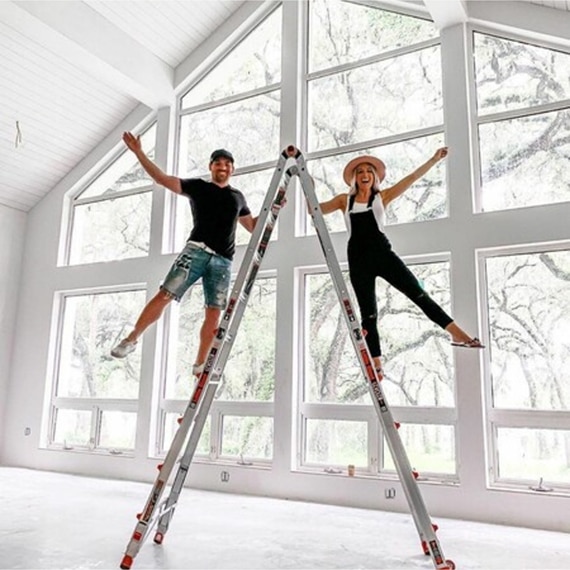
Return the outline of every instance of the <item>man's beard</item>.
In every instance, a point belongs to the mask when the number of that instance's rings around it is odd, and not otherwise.
[[[225,173],[217,173],[213,176],[213,180],[218,183],[227,181],[229,177],[229,175]]]

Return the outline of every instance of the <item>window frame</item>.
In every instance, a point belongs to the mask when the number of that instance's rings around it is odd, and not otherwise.
[[[309,85],[311,81],[349,71],[375,63],[414,53],[428,48],[438,46],[441,54],[442,50],[441,32],[437,37],[406,46],[396,48],[365,58],[312,72],[308,72],[309,66],[310,21],[308,4],[304,7],[303,68],[302,92],[300,96],[302,103],[301,130],[302,134],[301,141],[303,148],[307,147],[309,124]],[[443,123],[429,127],[414,129],[389,136],[382,137],[366,140],[336,148],[329,148],[312,151],[303,152],[308,165],[313,160],[329,158],[345,154],[365,151],[369,148],[409,141],[418,138],[442,134],[445,140],[445,107],[442,102]],[[415,10],[413,6],[396,9],[359,0],[354,0],[353,4],[423,20],[434,23],[426,12]],[[315,235],[311,231],[311,221],[306,209],[297,207],[295,229],[295,237]],[[304,203],[301,197],[301,189],[297,187],[295,204]],[[448,198],[448,218],[449,216],[449,196]]]
[[[542,39],[525,36],[508,31],[499,30],[482,25],[467,24],[467,36],[469,40],[466,47],[466,54],[470,63],[467,67],[469,99],[468,103],[471,120],[471,154],[473,177],[473,214],[490,214],[506,211],[540,207],[565,203],[570,201],[570,197],[564,201],[524,206],[513,208],[485,211],[482,206],[482,182],[480,142],[479,133],[480,126],[512,119],[534,116],[549,112],[566,110],[570,111],[570,98],[557,102],[504,111],[479,114],[477,106],[478,98],[476,79],[475,38],[476,34],[495,37],[499,39],[521,43],[558,52],[565,53],[570,57],[570,49],[564,49],[564,46]]]
[[[347,404],[308,402],[304,400],[304,384],[307,349],[306,326],[307,313],[306,296],[306,276],[329,273],[327,264],[305,266],[300,265],[295,268],[295,276],[299,298],[299,307],[297,343],[294,351],[299,355],[297,359],[295,415],[294,423],[297,427],[294,439],[295,448],[293,470],[297,472],[339,474],[344,474],[347,465],[333,464],[325,466],[307,462],[306,457],[307,419],[367,422],[368,440],[368,462],[366,468],[356,468],[357,474],[382,479],[397,479],[397,472],[383,468],[383,449],[384,431],[382,425],[382,419],[378,417],[372,401],[365,404]],[[401,423],[409,423],[417,425],[444,425],[452,427],[454,431],[455,473],[421,472],[422,481],[457,483],[459,479],[459,449],[457,405],[455,400],[455,406],[450,407],[416,406],[389,406],[395,420]],[[405,260],[408,264],[446,261],[450,263],[449,255],[443,254],[408,256]],[[342,272],[347,270],[347,262],[340,264]],[[458,393],[455,389],[455,399]]]
[[[243,465],[232,456],[223,455],[221,451],[223,432],[223,420],[225,416],[271,417],[275,422],[275,398],[270,401],[256,401],[246,400],[242,401],[218,400],[214,397],[209,410],[210,426],[209,455],[195,453],[193,461],[198,463]],[[168,309],[163,316],[161,325],[163,333],[160,349],[160,365],[155,375],[155,383],[157,387],[157,394],[155,407],[157,422],[154,434],[151,438],[150,455],[159,458],[165,457],[168,450],[165,446],[164,436],[165,434],[167,414],[176,413],[182,416],[188,404],[187,400],[180,398],[165,398],[165,391],[169,366],[167,361],[170,354],[169,340],[170,336],[167,331],[171,329],[172,312]],[[273,279],[277,282],[277,270],[266,269],[258,272],[255,280],[256,284],[261,279]],[[273,461],[260,458],[254,458],[246,464],[256,467],[270,466]],[[232,267],[232,280],[229,292],[230,297],[238,274],[237,268]],[[231,356],[231,349],[228,355],[228,360]],[[196,417],[199,413],[200,407],[196,412]],[[246,305],[244,312],[248,309]],[[275,308],[277,313],[277,303]]]
[[[81,198],[82,194],[108,169],[123,156],[130,152],[121,140],[120,146],[106,158],[88,178],[83,180],[80,185],[74,188],[67,196],[64,207],[62,239],[58,258],[58,266],[74,267],[96,263],[107,263],[107,261],[85,262],[71,263],[72,242],[75,220],[75,207],[104,202],[147,193],[152,193],[155,187],[154,181],[150,180],[149,184],[132,189],[119,191],[111,196],[103,194],[96,196]],[[157,144],[158,134],[158,119],[153,113],[144,123],[143,127],[135,130],[142,138],[152,127],[157,127],[157,132],[155,136],[155,149]],[[150,256],[150,247],[149,252],[145,255],[133,257],[134,259]],[[152,218],[152,210],[149,220],[149,226]],[[123,261],[123,259],[115,259],[111,261]],[[149,229],[149,239],[151,231]]]
[[[57,392],[61,363],[62,341],[66,303],[67,299],[91,295],[130,292],[147,292],[147,284],[139,283],[115,286],[99,287],[57,291],[54,296],[54,306],[52,318],[52,328],[50,354],[46,387],[46,403],[40,447],[51,450],[69,450],[99,454],[123,455],[132,457],[135,453],[135,448],[129,449],[99,446],[103,413],[108,411],[136,413],[138,422],[139,398],[78,398],[57,396]],[[90,441],[88,445],[74,445],[70,446],[60,445],[54,442],[57,420],[57,413],[60,410],[89,411],[91,415]]]
[[[544,410],[497,408],[493,407],[493,388],[491,372],[492,361],[489,351],[484,351],[482,372],[484,417],[485,419],[484,434],[486,442],[487,474],[487,488],[529,490],[529,484],[538,484],[538,481],[500,477],[499,472],[499,454],[497,432],[498,428],[517,428],[570,430],[570,410]],[[486,331],[487,338],[491,338],[488,296],[488,282],[486,270],[486,260],[490,258],[524,254],[534,254],[553,251],[570,251],[570,241],[546,242],[523,245],[476,249],[478,290],[480,291],[480,315],[482,329]],[[566,494],[570,491],[570,483],[553,485],[548,483],[554,493],[560,492]]]

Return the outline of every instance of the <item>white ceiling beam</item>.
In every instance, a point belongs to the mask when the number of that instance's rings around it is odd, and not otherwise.
[[[174,73],[173,69],[82,1],[33,1],[0,2],[0,19],[29,38],[33,38],[47,49],[92,76],[141,102],[148,107],[155,108],[170,104],[174,98],[173,81]]]
[[[468,18],[467,6],[465,0],[424,0],[424,3],[437,27],[441,30],[454,25],[467,22]]]
[[[174,80],[175,90],[179,91],[201,72],[209,66],[211,62],[223,56],[240,37],[249,32],[264,15],[268,13],[278,5],[277,0],[248,0],[203,42],[176,68]]]

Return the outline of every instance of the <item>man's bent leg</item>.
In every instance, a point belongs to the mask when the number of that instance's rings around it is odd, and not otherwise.
[[[200,330],[200,341],[198,351],[196,358],[196,364],[194,365],[193,372],[196,376],[200,374],[214,338],[216,331],[218,327],[221,314],[221,309],[212,307],[205,307],[205,317]]]
[[[145,306],[138,319],[133,330],[116,346],[111,351],[111,355],[117,358],[123,358],[135,350],[138,339],[148,327],[159,319],[167,305],[172,301],[173,296],[165,290],[160,290]]]
[[[128,335],[127,340],[136,341],[148,327],[159,319],[167,305],[173,300],[173,296],[166,291],[161,289],[147,304],[141,313],[132,332]]]
[[[212,255],[203,276],[203,288],[205,304],[205,317],[200,332],[200,343],[193,371],[194,376],[200,376],[206,359],[217,330],[222,310],[226,307],[231,275],[231,260],[218,255]]]

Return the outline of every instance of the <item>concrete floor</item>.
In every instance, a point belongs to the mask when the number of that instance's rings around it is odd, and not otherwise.
[[[154,545],[151,534],[135,559],[132,569],[395,569],[434,569],[431,559],[422,554],[411,515],[185,489],[163,545]],[[151,489],[151,484],[99,479],[22,469],[2,467],[0,473],[0,569],[117,569],[134,528],[136,512],[141,511]],[[537,569],[570,570],[570,538],[567,534],[458,521],[438,519],[440,541],[446,557],[454,560],[459,570],[526,570]]]

